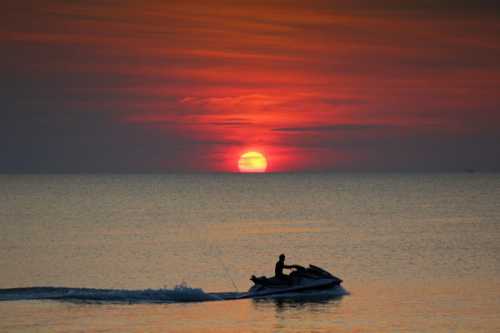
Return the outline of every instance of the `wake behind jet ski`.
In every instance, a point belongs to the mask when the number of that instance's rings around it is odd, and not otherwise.
[[[241,296],[243,298],[249,298],[270,296],[291,293],[299,293],[323,290],[338,287],[342,282],[342,280],[323,269],[310,264],[308,268],[298,265],[284,265],[285,256],[281,255],[279,260],[276,265],[275,276],[270,278],[264,276],[258,277],[252,275],[251,280],[254,284],[247,293]],[[282,268],[295,270],[289,275],[282,274]]]

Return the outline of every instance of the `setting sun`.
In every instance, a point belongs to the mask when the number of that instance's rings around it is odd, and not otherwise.
[[[267,165],[267,161],[266,157],[262,154],[254,151],[243,153],[240,157],[238,164],[239,171],[243,173],[262,173],[266,171]]]

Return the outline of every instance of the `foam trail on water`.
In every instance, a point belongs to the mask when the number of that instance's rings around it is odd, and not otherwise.
[[[192,302],[213,301],[222,300],[222,298],[213,294],[205,293],[201,288],[192,288],[184,284],[180,284],[172,289],[156,289],[134,290],[108,289],[78,288],[54,287],[35,287],[4,289],[0,289],[0,301],[31,300],[60,300],[90,302],[114,302],[137,303],[163,303]]]
[[[327,298],[334,298],[349,295],[349,292],[340,286],[326,290],[282,293],[275,295],[260,296],[237,292],[229,292],[207,293],[200,288],[193,288],[183,283],[172,288],[135,290],[113,289],[77,288],[59,287],[33,287],[4,289],[0,289],[0,301],[39,300],[51,300],[76,302],[115,303],[169,303],[192,302],[218,301],[225,300],[235,300],[243,298],[260,298],[279,299],[312,300]]]

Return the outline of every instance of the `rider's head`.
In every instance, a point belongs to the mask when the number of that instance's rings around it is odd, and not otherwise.
[[[286,260],[285,259],[285,255],[283,254],[282,254],[279,256],[279,260],[282,261]]]

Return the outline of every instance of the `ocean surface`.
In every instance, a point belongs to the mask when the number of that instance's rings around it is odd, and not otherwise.
[[[190,175],[0,175],[0,332],[500,332],[500,174],[286,174],[232,175],[212,174]],[[283,297],[276,299],[231,299],[250,288],[250,275],[272,275],[279,253],[286,253],[288,264],[317,265],[344,279],[343,289],[335,293],[308,297]]]

